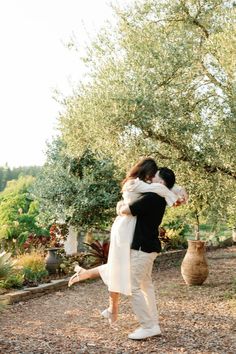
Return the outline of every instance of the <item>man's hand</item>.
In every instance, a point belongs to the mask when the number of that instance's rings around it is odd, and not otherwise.
[[[175,202],[173,206],[175,207],[186,204],[188,201],[188,195],[185,189],[186,188],[180,187],[179,191],[178,193],[179,197],[176,202]]]
[[[184,204],[186,203],[183,203],[182,199],[177,199],[177,200],[173,205],[173,207],[177,207]]]

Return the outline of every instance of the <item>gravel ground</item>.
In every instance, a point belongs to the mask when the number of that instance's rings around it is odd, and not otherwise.
[[[0,315],[0,354],[13,353],[17,354],[36,353],[73,354],[86,353],[114,353],[118,354],[145,353],[182,353],[207,354],[212,353],[236,354],[236,246],[226,249],[221,249],[208,253],[210,274],[205,284],[200,287],[187,287],[181,277],[179,264],[173,268],[160,271],[155,268],[153,276],[158,298],[162,336],[140,341],[134,341],[127,339],[128,333],[138,327],[130,306],[130,298],[121,298],[120,316],[117,329],[110,328],[105,319],[101,318],[100,311],[106,307],[107,301],[107,290],[100,280],[84,282],[68,289],[10,306],[3,310]]]

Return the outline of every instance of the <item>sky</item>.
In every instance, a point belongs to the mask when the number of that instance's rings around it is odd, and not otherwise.
[[[45,161],[46,141],[50,142],[53,136],[57,136],[57,118],[62,108],[55,99],[54,90],[61,92],[65,96],[70,94],[73,88],[79,80],[83,80],[85,69],[79,59],[79,54],[65,46],[74,36],[81,52],[82,52],[86,42],[95,35],[107,20],[113,21],[114,15],[108,0],[0,0],[0,44],[1,48],[0,63],[0,166],[7,164],[12,167],[35,165],[42,165]],[[119,4],[129,3],[133,0],[118,0]]]

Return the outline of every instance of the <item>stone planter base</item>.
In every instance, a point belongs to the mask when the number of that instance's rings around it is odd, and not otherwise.
[[[24,290],[20,290],[0,296],[0,303],[7,304],[11,304],[16,303],[21,301],[25,301],[29,299],[41,296],[46,294],[52,292],[62,289],[67,288],[68,286],[69,277],[67,278],[57,280],[53,280],[49,283],[45,284],[42,284],[36,287],[28,288]]]
[[[52,280],[50,283],[42,284],[37,287],[32,288],[28,288],[24,290],[15,291],[11,293],[0,295],[0,303],[11,304],[16,303],[22,301],[26,301],[29,299],[41,296],[51,292],[58,291],[62,289],[66,289],[68,286],[69,277],[57,280]],[[178,250],[170,251],[158,254],[158,255],[154,263],[154,267],[157,271],[162,270],[166,270],[172,267],[180,266],[181,262],[185,255],[187,250],[185,249],[183,250]],[[207,250],[208,252],[213,251],[220,247],[208,247]]]

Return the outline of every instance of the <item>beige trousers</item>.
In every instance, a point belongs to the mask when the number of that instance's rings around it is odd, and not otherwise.
[[[132,295],[131,299],[133,311],[137,318],[143,328],[150,328],[156,325],[159,325],[159,320],[155,296],[155,292],[151,276],[152,273],[153,263],[157,255],[157,252],[148,253],[131,249],[131,281]]]

